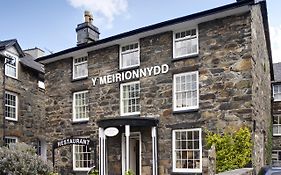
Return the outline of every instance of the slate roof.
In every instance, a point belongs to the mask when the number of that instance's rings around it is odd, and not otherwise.
[[[11,40],[0,41],[0,51],[2,51],[8,48],[9,47],[14,45],[20,55],[20,56],[24,56],[24,53],[21,48],[16,39],[9,39]]]
[[[19,62],[23,65],[28,67],[32,69],[41,73],[44,73],[45,72],[44,67],[43,65],[33,60],[35,59],[31,56],[32,55],[27,54],[24,55],[26,56],[19,58]]]
[[[41,64],[35,61],[35,58],[34,58],[30,55],[23,52],[21,48],[16,39],[12,39],[10,40],[0,41],[0,51],[3,51],[12,46],[14,46],[17,50],[20,55],[19,61],[22,65],[32,69],[41,73],[44,73],[44,66]],[[6,57],[5,56],[1,54],[0,56],[2,57]]]
[[[281,62],[277,63],[274,63],[273,65],[274,77],[274,81],[277,82],[281,82]]]

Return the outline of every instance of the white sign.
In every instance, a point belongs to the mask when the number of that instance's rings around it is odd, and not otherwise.
[[[167,64],[163,64],[161,65],[159,67],[159,65],[151,67],[148,67],[140,69],[136,69],[113,74],[105,75],[106,76],[96,77],[92,78],[92,80],[93,86],[94,86],[99,83],[100,84],[108,84],[112,83],[119,82],[126,80],[134,79],[149,76],[153,76],[158,75],[162,73],[163,74],[167,73],[169,71],[169,67]]]
[[[106,128],[104,132],[105,135],[109,137],[111,137],[116,136],[119,132],[120,131],[116,128],[114,127],[108,127],[110,128]]]

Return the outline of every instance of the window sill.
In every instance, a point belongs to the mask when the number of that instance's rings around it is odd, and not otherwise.
[[[5,117],[6,121],[17,122],[19,120],[17,119]]]
[[[187,113],[198,112],[199,110],[199,108],[195,108],[197,109],[188,109],[184,110],[174,111],[171,113],[176,114]]]
[[[129,71],[130,70],[137,69],[141,66],[138,65],[136,66],[135,66],[124,68],[120,68],[117,72]]]
[[[72,121],[72,124],[75,124],[73,125],[78,124],[87,124],[89,121],[89,119],[85,120],[82,120],[78,121],[80,120],[76,121]]]
[[[188,56],[183,56],[175,58],[172,58],[172,62],[178,61],[186,59],[190,59],[198,57],[199,55],[197,52],[196,54],[186,55]]]
[[[273,134],[273,137],[280,137],[281,135],[281,134]]]
[[[71,80],[71,82],[74,82],[88,79],[88,76],[85,77],[77,78]]]

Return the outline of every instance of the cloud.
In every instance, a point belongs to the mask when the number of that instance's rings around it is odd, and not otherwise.
[[[112,27],[112,24],[115,17],[122,14],[127,12],[128,4],[127,0],[68,0],[72,6],[75,8],[81,8],[85,10],[88,10],[93,13],[93,17],[97,24],[102,24],[106,23],[108,28]]]
[[[273,58],[273,62],[281,62],[281,25],[277,26],[270,26],[270,34],[272,53]]]

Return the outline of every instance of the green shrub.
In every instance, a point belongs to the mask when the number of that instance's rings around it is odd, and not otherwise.
[[[216,169],[217,173],[244,167],[251,162],[252,147],[253,145],[251,139],[251,133],[249,129],[250,128],[244,127],[242,128],[241,128],[237,131],[233,133],[227,133],[223,134],[223,135],[210,132],[207,133],[206,141],[209,148],[214,144],[216,149]]]
[[[125,172],[125,175],[134,175],[134,174],[132,170],[129,170]]]
[[[9,147],[0,147],[0,174],[3,175],[32,175],[30,174],[37,175],[47,175],[51,174],[52,170],[52,166],[51,162],[45,161],[39,156],[35,155],[35,151],[36,150],[24,143],[18,143],[14,144],[10,144]]]

